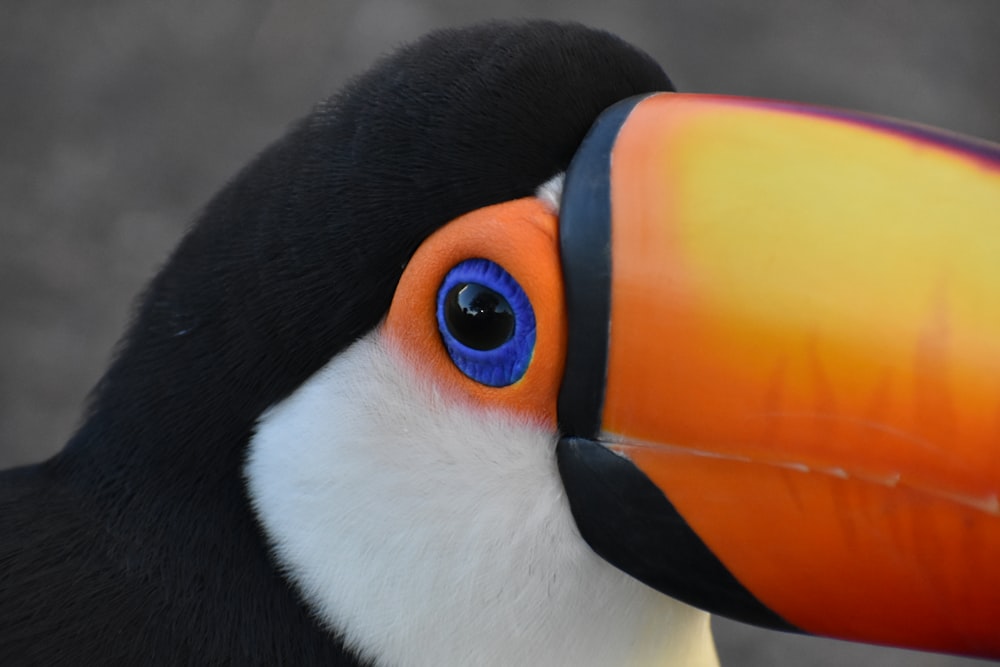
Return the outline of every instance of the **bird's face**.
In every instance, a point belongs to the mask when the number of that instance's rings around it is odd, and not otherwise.
[[[713,664],[706,614],[665,597],[602,560],[581,538],[572,516],[554,456],[558,441],[556,404],[563,375],[567,334],[556,208],[550,203],[528,198],[476,210],[443,227],[423,243],[408,263],[383,324],[334,359],[294,395],[261,418],[250,452],[246,476],[256,508],[280,559],[315,610],[362,655],[387,664],[620,664],[623,660],[655,665],[666,654],[688,655],[690,664]]]
[[[872,642],[983,655],[1000,655],[1000,420],[1000,148],[897,123],[839,112],[741,99],[667,94],[623,101],[600,118],[565,175],[557,208],[535,197],[497,204],[455,219],[425,240],[406,267],[385,321],[261,419],[247,466],[251,493],[281,561],[323,616],[361,647],[398,640],[400,651],[435,632],[481,632],[493,623],[520,645],[549,642],[564,660],[583,629],[582,653],[613,660],[646,637],[670,626],[705,630],[702,617],[648,587],[696,607],[763,625]],[[492,647],[517,660],[516,648]]]

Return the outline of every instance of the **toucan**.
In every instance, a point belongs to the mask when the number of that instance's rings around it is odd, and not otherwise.
[[[678,93],[652,58],[608,33],[573,24],[513,21],[437,31],[389,55],[313,111],[248,165],[209,203],[137,303],[132,323],[92,396],[78,430],[54,458],[0,475],[0,665],[717,665],[708,620],[713,613],[771,628],[944,652],[1000,658],[1000,146],[904,122],[787,102]]]

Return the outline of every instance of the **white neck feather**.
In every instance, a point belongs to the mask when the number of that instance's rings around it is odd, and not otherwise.
[[[294,394],[262,416],[250,447],[246,473],[251,498],[279,562],[318,616],[362,656],[378,665],[602,665],[717,665],[706,614],[667,598],[617,570],[593,553],[578,534],[561,484],[554,457],[555,435],[497,412],[490,413],[458,404],[411,370],[413,365],[385,346],[377,330],[337,356]]]

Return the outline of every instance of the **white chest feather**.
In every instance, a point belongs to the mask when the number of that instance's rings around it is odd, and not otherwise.
[[[257,514],[287,575],[321,619],[363,656],[381,666],[424,665],[717,665],[707,615],[650,590],[597,557],[579,536],[564,495],[554,457],[554,435],[506,416],[456,404],[410,370],[409,364],[384,347],[377,331],[342,353],[289,398],[263,415],[250,448],[245,474]]]

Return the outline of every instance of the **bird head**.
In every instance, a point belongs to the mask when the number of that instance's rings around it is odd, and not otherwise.
[[[227,442],[231,447],[144,448],[146,460],[202,466],[208,478],[239,459],[249,501],[277,566],[322,622],[362,656],[395,665],[425,655],[427,664],[469,664],[488,656],[507,664],[610,663],[670,654],[687,664],[711,660],[705,611],[768,627],[939,651],[1000,656],[1000,299],[1000,147],[907,123],[798,104],[676,93],[655,62],[614,37],[577,26],[531,23],[438,32],[386,59],[320,108],[242,174],[214,201],[147,294],[129,339],[97,395],[94,414],[124,414],[113,427],[143,429],[122,405],[172,405],[149,442]],[[148,370],[163,357],[173,361],[154,383]]]

